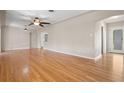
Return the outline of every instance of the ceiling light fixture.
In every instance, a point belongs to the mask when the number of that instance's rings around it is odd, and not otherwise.
[[[34,22],[31,22],[28,26],[34,25],[38,25],[39,26],[44,27],[44,24],[51,24],[49,22],[45,22],[39,18],[38,17],[34,17],[36,18],[32,21]]]
[[[26,24],[25,27],[24,31],[27,31],[28,30]]]
[[[38,17],[35,17],[34,24],[35,25],[39,25],[40,23],[40,21]]]
[[[34,25],[39,25],[39,22],[34,22]]]
[[[24,31],[27,31],[29,29],[25,28]]]

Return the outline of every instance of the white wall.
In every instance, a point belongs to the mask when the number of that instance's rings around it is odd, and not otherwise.
[[[37,48],[41,48],[41,32],[39,31],[37,31]]]
[[[86,23],[89,25],[85,25],[85,23],[81,22],[79,21],[81,20],[74,20],[73,22],[71,21],[66,22],[68,21],[63,22],[63,24],[56,24],[52,26],[48,29],[47,28],[48,34],[48,43],[46,47],[46,48],[51,49],[53,50],[62,52],[71,54],[75,54],[80,56],[85,55],[83,56],[88,56],[92,57],[93,55],[93,51],[91,50],[94,50],[93,43],[94,39],[93,41],[93,30],[92,30],[94,26],[94,24],[90,23]],[[88,39],[88,43],[87,41]]]
[[[103,53],[106,53],[106,23],[102,22],[104,21],[100,21],[96,23],[96,27],[95,36],[95,56],[99,56],[102,52],[102,46],[103,48]],[[103,46],[102,43],[102,33],[101,29],[102,31],[101,27],[103,27]]]
[[[49,33],[41,32],[40,41],[40,45],[43,49],[44,48],[47,42],[45,40],[45,34],[47,34]]]
[[[116,15],[124,13],[124,11],[93,11],[93,12],[78,16],[68,20],[61,22],[57,24],[52,25],[45,29],[46,32],[48,32],[48,42],[46,46],[44,46],[48,49],[60,52],[64,52],[64,53],[76,55],[84,57],[94,58],[100,55],[101,53],[96,51],[98,48],[98,50],[101,49],[100,42],[96,40],[99,38],[96,35],[97,32],[99,32],[95,29],[97,29],[97,22],[100,21],[105,18]]]
[[[107,24],[103,22],[102,21],[103,31],[103,53],[107,53]]]
[[[29,49],[30,45],[30,43],[29,40],[30,42],[29,38],[30,40],[29,33],[24,31],[22,28],[14,27],[6,27],[6,31],[4,33],[5,37],[4,35],[4,50],[8,50],[23,49]]]
[[[118,29],[123,29],[123,38],[124,36],[124,21],[120,21],[122,22],[116,22],[107,24],[107,50],[108,52],[112,52],[113,51],[114,53],[113,46],[113,30]],[[124,54],[124,39],[123,42],[123,51],[122,51]]]
[[[31,34],[31,41],[30,39],[31,43],[31,48],[36,48],[37,46],[37,33],[34,31],[32,31]]]
[[[0,53],[1,51],[1,15],[0,17]]]
[[[44,32],[41,32],[41,36],[40,39],[41,39],[40,43],[42,48],[44,47],[44,40],[45,40],[44,36]]]
[[[101,55],[101,46],[102,48],[101,43],[101,26],[102,26],[101,22],[97,22],[96,25],[95,37],[94,35],[95,39],[95,56],[99,56],[100,53]]]
[[[0,49],[2,49],[2,51],[8,50],[23,49],[29,49],[30,46],[29,33],[24,31],[24,28],[22,28],[14,26],[10,26],[11,22],[9,16],[6,12],[7,11],[3,11],[1,12],[0,10],[1,14],[0,15],[2,20],[1,33],[1,41],[0,39],[1,43],[1,47]]]
[[[86,13],[86,14],[71,18],[71,19],[46,27],[45,31],[48,33],[48,42],[45,47],[45,48],[50,49],[55,51],[64,52],[64,53],[76,55],[80,56],[84,57],[83,56],[91,58],[94,58],[100,55],[100,51],[101,47],[100,44],[101,44],[98,38],[100,38],[99,34],[97,34],[99,30],[97,30],[97,23],[103,19],[112,16],[122,14],[124,14],[124,11],[92,11],[94,12]],[[23,28],[15,27],[10,27],[9,24],[5,26],[6,30],[5,28],[4,40],[5,40],[3,49],[6,50],[16,49],[20,49],[29,48],[30,46],[29,33],[23,31]],[[36,46],[32,46],[35,48],[40,47],[40,43],[39,45],[40,39],[40,34],[33,33],[36,35],[36,39],[34,41],[38,42],[37,43],[33,45],[38,45]],[[8,21],[7,23],[9,23]],[[43,30],[42,28],[41,30]]]
[[[32,31],[30,35],[31,36],[30,39],[31,39],[30,41],[31,45],[30,43],[30,48],[41,48],[41,43],[40,45],[41,41],[41,32],[39,31]]]
[[[5,18],[6,12],[3,10],[1,10],[0,13],[0,53],[2,50],[3,44],[3,40],[4,36],[3,38],[3,33],[5,30]]]

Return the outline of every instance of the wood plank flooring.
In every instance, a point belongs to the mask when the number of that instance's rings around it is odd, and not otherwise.
[[[5,52],[0,54],[0,81],[2,82],[6,81],[7,82],[29,82],[33,81],[38,82],[44,81],[51,82],[57,81],[62,82],[74,82],[79,81],[77,82],[90,81],[88,82],[97,81],[103,82],[108,81],[106,82],[115,81],[124,81],[124,55],[114,54],[109,54],[111,53],[102,56],[101,58],[95,61],[96,60],[93,60],[77,57],[54,52],[46,50],[38,49],[30,49],[28,50],[18,50]]]

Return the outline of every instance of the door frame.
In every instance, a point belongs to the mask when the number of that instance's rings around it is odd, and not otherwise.
[[[112,47],[110,52],[117,53],[124,53],[124,42],[123,44],[124,40],[124,29],[122,28],[115,28],[113,29],[112,30]],[[115,30],[122,30],[123,34],[123,39],[122,46],[122,50],[115,50],[114,47],[114,43],[113,38],[114,40],[113,34]]]

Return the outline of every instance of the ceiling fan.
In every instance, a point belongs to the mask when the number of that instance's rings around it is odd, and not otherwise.
[[[38,25],[42,27],[44,27],[44,24],[49,24],[51,23],[42,21],[37,17],[35,17],[33,21],[34,22],[31,22],[28,26],[34,25]]]

